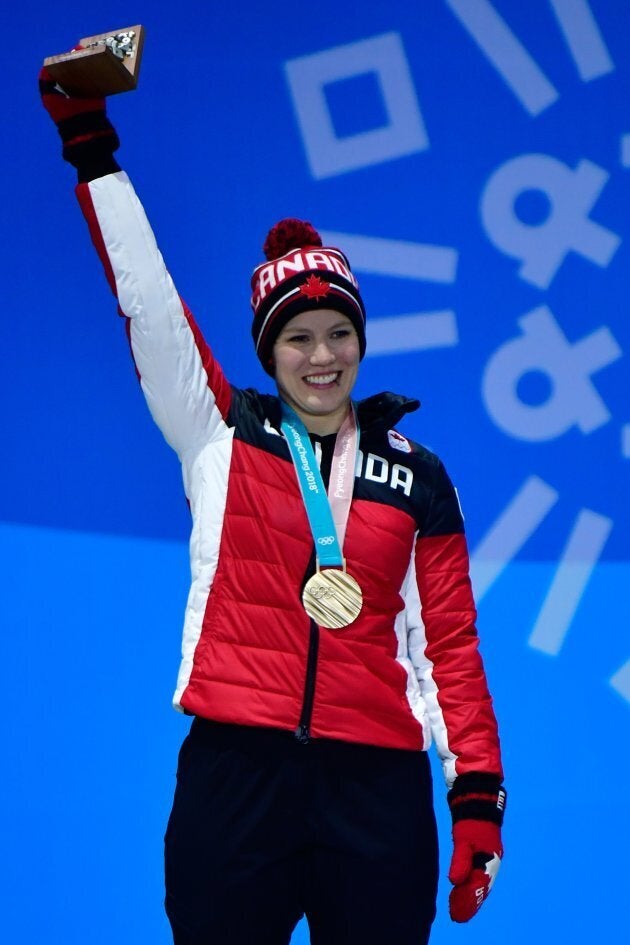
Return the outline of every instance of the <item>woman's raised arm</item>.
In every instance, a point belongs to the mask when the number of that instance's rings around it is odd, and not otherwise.
[[[56,124],[63,142],[63,157],[77,168],[79,176],[77,195],[111,288],[117,298],[120,312],[126,319],[131,348],[141,385],[153,417],[169,443],[179,456],[227,433],[226,419],[231,402],[231,389],[189,311],[179,296],[159,250],[147,217],[128,177],[119,167],[113,155],[119,144],[118,137],[106,114],[104,99],[71,98],[61,92],[44,69],[40,75],[40,90],[44,105]]]

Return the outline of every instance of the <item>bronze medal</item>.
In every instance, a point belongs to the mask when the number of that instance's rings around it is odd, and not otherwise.
[[[322,570],[318,571],[309,579],[304,588],[302,599],[303,605],[308,615],[319,625],[328,629],[338,629],[346,627],[354,621],[361,611],[363,600],[361,588],[355,579],[344,570],[329,568]]]

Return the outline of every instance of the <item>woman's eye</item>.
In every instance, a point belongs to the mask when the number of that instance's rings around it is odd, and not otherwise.
[[[304,335],[297,335],[293,336],[290,336],[288,340],[292,343],[304,343],[308,341],[308,336]]]
[[[332,337],[338,339],[347,337],[350,333],[350,329],[340,329],[332,333]]]

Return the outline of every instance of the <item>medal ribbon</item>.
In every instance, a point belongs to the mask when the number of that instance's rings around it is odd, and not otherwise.
[[[287,441],[296,472],[315,546],[318,561],[322,566],[343,568],[343,546],[352,497],[358,446],[358,429],[353,406],[337,434],[330,476],[329,491],[327,495],[308,432],[302,421],[290,406],[282,401],[282,421],[281,428]]]

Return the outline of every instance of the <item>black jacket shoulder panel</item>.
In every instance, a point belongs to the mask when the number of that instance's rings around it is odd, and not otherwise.
[[[412,516],[421,535],[431,535],[461,533],[464,527],[456,492],[439,457],[422,445],[406,437],[394,428],[373,427],[361,428],[359,474],[355,484],[355,497],[391,505]]]
[[[281,421],[281,409],[279,397],[273,395],[261,393],[252,388],[243,389],[232,387],[232,397],[228,420],[228,424],[234,428],[234,438],[290,461],[290,454],[284,438],[280,431]]]

